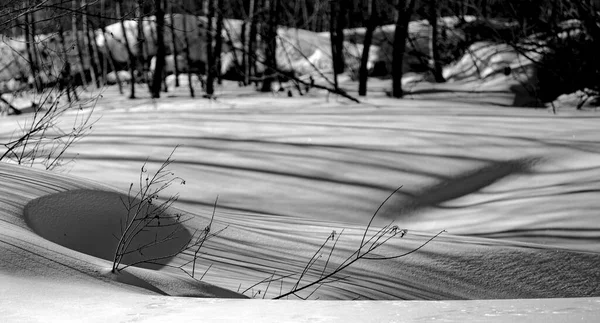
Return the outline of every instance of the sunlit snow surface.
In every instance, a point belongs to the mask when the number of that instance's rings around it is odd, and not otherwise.
[[[497,319],[590,320],[600,309],[597,298],[577,299],[419,303],[274,303],[207,301],[154,295],[192,295],[194,288],[207,291],[208,285],[196,285],[177,269],[166,267],[156,272],[146,269],[131,269],[131,275],[147,282],[150,286],[124,284],[107,273],[111,262],[63,247],[38,236],[25,221],[23,210],[30,201],[54,193],[79,189],[124,192],[136,179],[145,160],[155,169],[178,144],[171,170],[187,181],[185,186],[175,185],[170,192],[181,194],[177,206],[198,216],[188,224],[190,230],[205,228],[215,199],[219,195],[215,228],[228,228],[205,246],[200,266],[203,272],[212,264],[203,281],[250,296],[272,298],[290,289],[296,281],[291,277],[270,286],[257,283],[274,275],[298,274],[332,231],[343,232],[332,261],[338,264],[359,245],[365,225],[379,204],[399,185],[404,187],[389,201],[375,221],[374,230],[391,221],[410,232],[403,238],[394,239],[376,254],[393,255],[414,249],[440,230],[449,231],[418,252],[396,260],[357,263],[339,276],[346,279],[321,286],[310,298],[375,300],[440,299],[555,298],[600,296],[600,223],[599,218],[600,160],[596,113],[564,111],[555,116],[544,110],[504,108],[479,104],[370,98],[362,106],[322,96],[290,99],[268,96],[238,96],[224,91],[219,102],[185,98],[183,93],[154,103],[148,99],[126,100],[108,88],[94,113],[101,119],[95,124],[93,133],[68,150],[68,157],[78,158],[61,175],[1,164],[0,174],[0,316],[17,321],[39,316],[76,321],[83,316],[96,321],[112,318],[155,320],[205,315],[234,321],[246,312],[256,321],[312,321],[316,320],[395,321],[410,319],[492,320]],[[0,119],[0,141],[4,143],[24,116]],[[191,258],[187,254],[173,260],[172,264],[183,264]],[[321,272],[315,269],[304,280],[316,279]],[[71,117],[62,120],[68,126]]]

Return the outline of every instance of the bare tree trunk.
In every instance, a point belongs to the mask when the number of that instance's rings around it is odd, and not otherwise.
[[[101,28],[102,34],[105,39],[105,45],[108,53],[111,53],[106,42],[105,28],[104,16],[106,15],[105,10],[105,2],[101,0],[100,5],[100,10],[99,27]],[[109,61],[107,60],[113,55],[102,55],[102,77],[105,86],[107,83],[107,78]],[[110,62],[112,70],[114,70],[114,62]],[[120,94],[122,94],[122,89],[119,81]],[[93,38],[96,39],[96,37]]]
[[[207,57],[206,76],[207,74],[206,89],[206,96],[210,98],[214,95],[215,66],[215,59],[213,43],[213,20],[215,12],[215,7],[214,0],[208,0],[207,9],[206,43]]]
[[[334,69],[337,74],[342,74],[345,68],[344,53],[344,30],[346,27],[346,17],[348,13],[348,1],[344,0],[338,0],[338,7],[337,16],[335,22],[335,36],[334,43],[335,49],[334,62]]]
[[[38,82],[39,78],[38,77],[38,69],[35,58],[36,55],[35,50],[35,35],[32,35],[31,28],[33,24],[30,20],[30,15],[27,11],[24,16],[25,23],[24,25],[25,41],[26,49],[32,77],[34,81],[34,86],[37,92],[41,90],[41,86]],[[24,6],[28,5],[28,2],[23,4]]]
[[[262,7],[260,0],[253,0],[253,14],[251,20],[249,33],[248,46],[248,75],[248,84],[251,76],[256,75],[257,65],[257,61],[255,56],[258,48],[257,37],[258,33],[259,23],[256,12]]]
[[[331,54],[333,70],[334,84],[335,90],[338,90],[339,86],[338,81],[338,70],[336,67],[336,60],[338,56],[336,52],[337,50],[336,42],[337,37],[335,25],[336,16],[339,10],[339,0],[331,0],[330,5],[330,22],[329,26],[330,38]]]
[[[64,65],[61,71],[61,75],[59,77],[59,89],[61,90],[65,88],[67,95],[68,101],[70,102],[72,101],[71,94],[72,91],[73,95],[73,99],[78,100],[78,97],[73,87],[73,80],[72,76],[71,65],[68,58],[67,51],[66,43],[64,36],[64,30],[60,21],[59,21],[58,25],[59,29],[59,37],[62,54],[62,58],[64,62]]]
[[[82,24],[83,42],[83,46],[87,51],[89,58],[90,73],[91,77],[92,84],[96,84],[96,87],[99,88],[99,81],[97,75],[97,68],[93,59],[93,51],[92,46],[90,41],[87,18],[88,16],[88,6],[86,0],[81,0],[81,10],[84,12],[81,14]],[[83,49],[82,51],[82,58],[83,56]]]
[[[91,47],[90,49],[92,57],[97,73],[97,85],[99,88],[101,84],[105,84],[106,80],[106,71],[104,70],[105,66],[102,66],[100,61],[99,48],[96,40],[95,33],[95,29],[93,24],[88,20],[88,42]],[[89,30],[91,27],[91,31]]]
[[[429,13],[428,17],[431,28],[430,42],[431,58],[433,67],[433,71],[434,77],[436,82],[441,83],[445,82],[442,70],[442,65],[440,61],[439,45],[438,36],[438,11],[437,4],[438,4],[436,0],[429,0]]]
[[[72,0],[72,22],[71,20],[72,28],[72,33],[74,41],[75,46],[74,47],[78,60],[77,64],[78,64],[80,75],[82,82],[82,86],[87,87],[88,86],[87,81],[85,74],[85,68],[82,50],[81,49],[81,45],[79,40],[79,36],[77,28],[77,0]]]
[[[377,26],[378,13],[376,5],[378,0],[370,0],[369,5],[368,12],[369,18],[367,24],[365,36],[363,44],[363,51],[361,59],[361,63],[359,73],[359,96],[366,96],[367,92],[368,70],[367,68],[369,55],[371,45],[374,31]]]
[[[254,23],[254,18],[255,0],[249,0],[249,5],[248,16],[245,22],[244,39],[243,63],[244,71],[244,85],[248,85],[250,80],[251,70],[252,51],[253,49],[251,35],[251,31],[253,27]]]
[[[303,28],[309,28],[308,21],[309,23],[309,17],[308,12],[307,5],[306,1],[300,1],[301,11],[302,9],[303,24]],[[316,30],[311,30],[314,31]]]
[[[141,74],[142,81],[147,84],[150,84],[146,74],[146,65],[147,67],[146,59],[145,50],[144,50],[146,42],[145,37],[143,19],[144,15],[143,8],[143,0],[138,0],[136,9],[137,21],[137,42],[136,46],[137,54],[137,69]]]
[[[185,51],[186,59],[188,66],[188,84],[190,92],[190,97],[195,97],[194,88],[193,89],[192,78],[192,62],[190,52],[190,44],[187,27],[187,14],[184,14],[182,19],[183,25],[183,29],[185,45]]]
[[[312,30],[316,32],[319,31],[321,31],[320,24],[321,18],[320,20],[321,15],[317,14],[320,12],[320,3],[319,1],[315,1],[314,6],[313,17],[313,21]]]
[[[395,29],[393,46],[392,77],[392,91],[391,95],[396,98],[400,98],[404,95],[402,87],[403,65],[404,56],[406,49],[406,41],[408,34],[408,29],[410,20],[415,4],[415,0],[399,0],[396,9],[398,13],[398,18],[395,25]]]
[[[165,59],[166,50],[164,42],[164,18],[165,14],[163,6],[163,0],[155,0],[156,33],[157,35],[157,47],[156,62],[151,90],[152,98],[160,98],[161,86],[163,82],[163,73],[164,69]]]
[[[224,11],[225,11],[224,0],[217,0],[217,7],[216,34],[216,38],[214,54],[215,58],[215,65],[217,81],[218,84],[222,84],[221,65],[221,55],[222,51],[223,39],[222,35],[223,31]]]
[[[173,3],[170,6],[170,29],[172,41],[171,46],[172,46],[171,51],[172,54],[174,58],[174,67],[175,83],[175,87],[179,87],[180,86],[179,79],[179,66],[177,56],[178,58],[177,43],[177,39],[175,31],[175,19],[173,7]]]
[[[277,31],[278,25],[277,21],[278,7],[279,0],[267,0],[265,3],[265,9],[268,10],[268,21],[265,33],[265,38],[266,66],[261,92],[270,92],[272,87],[276,71],[273,67],[277,67],[276,53],[277,41]]]
[[[120,21],[122,31],[125,42],[126,51],[128,55],[128,59],[131,81],[131,86],[130,99],[135,99],[135,82],[136,84],[135,71],[136,59],[132,52],[129,41],[127,35],[127,31],[125,25],[125,19],[122,13],[122,0],[117,0],[116,4],[116,8],[117,16]]]
[[[31,12],[30,21],[31,27],[30,34],[31,32],[32,50],[34,63],[38,74],[40,74],[45,71],[43,71],[43,62],[40,61],[41,57],[39,54],[38,50],[36,37],[37,33],[36,23],[39,19],[36,19],[36,11]],[[44,84],[42,83],[42,79],[38,78],[36,82],[38,91],[39,90],[43,89]]]

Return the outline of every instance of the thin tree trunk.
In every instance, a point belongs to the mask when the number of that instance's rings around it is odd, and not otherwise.
[[[38,21],[36,18],[36,11],[31,12],[30,20],[31,28],[30,33],[31,31],[32,50],[34,63],[36,67],[36,70],[39,76],[43,71],[42,67],[44,63],[40,62],[41,57],[38,52],[36,36],[37,34],[36,22]],[[42,83],[42,79],[38,77],[36,82],[38,91],[39,90],[43,89],[44,84]]]
[[[216,30],[215,35],[216,33],[216,39],[214,52],[213,54],[215,58],[215,71],[218,85],[222,84],[221,65],[221,56],[223,41],[222,32],[223,34],[224,13],[225,9],[224,4],[224,0],[217,0],[217,11]]]
[[[361,63],[359,71],[359,96],[366,96],[367,92],[368,70],[367,68],[369,55],[371,45],[374,31],[377,26],[378,13],[376,5],[377,0],[371,0],[369,3],[369,7],[368,12],[369,18],[368,18],[365,36],[363,44],[363,51],[361,59]]]
[[[192,98],[196,96],[195,95],[193,86],[192,81],[192,62],[190,52],[190,44],[187,27],[187,14],[184,14],[182,19],[183,23],[183,29],[185,45],[185,51],[186,59],[188,66],[188,84],[190,92],[190,95]]]
[[[344,53],[344,30],[346,27],[346,17],[348,13],[348,4],[347,0],[338,0],[338,9],[335,25],[335,32],[336,36],[335,41],[335,47],[334,68],[337,74],[342,74],[345,68]]]
[[[164,18],[165,14],[163,6],[163,0],[155,0],[155,11],[156,23],[157,45],[156,64],[154,73],[153,77],[152,88],[152,98],[160,98],[161,86],[163,82],[163,73],[164,69],[165,59],[166,50],[164,42]]]
[[[339,87],[338,80],[338,72],[337,65],[336,61],[338,57],[337,50],[337,30],[335,27],[336,17],[339,13],[339,2],[344,0],[331,0],[330,5],[330,23],[329,25],[330,37],[331,55],[333,70],[334,86],[337,91]]]
[[[97,88],[100,88],[100,71],[99,64],[97,58],[97,54],[94,49],[90,35],[89,21],[87,17],[89,14],[88,9],[88,5],[86,0],[82,0],[82,8],[83,12],[82,17],[82,30],[84,37],[84,45],[88,45],[86,47],[89,59],[89,63],[90,67],[92,80],[93,84],[95,84]]]
[[[303,22],[303,28],[309,28],[308,22],[309,24],[309,18],[306,1],[300,1],[301,8],[302,12]],[[311,30],[314,31],[316,30]]]
[[[126,51],[128,55],[128,59],[131,81],[131,86],[130,99],[135,99],[135,85],[136,81],[135,74],[135,68],[136,62],[135,55],[133,55],[127,35],[127,31],[125,25],[125,19],[122,13],[122,0],[118,0],[116,3],[116,7],[117,15],[120,20],[121,27],[123,35],[125,42]]]
[[[266,64],[265,77],[263,78],[263,82],[261,92],[270,92],[272,87],[276,71],[273,67],[277,67],[276,51],[277,43],[277,33],[278,23],[277,17],[279,0],[267,0],[265,3],[265,7],[268,12],[268,21],[265,34]]]
[[[172,42],[171,43],[172,49],[171,47],[171,52],[174,58],[174,67],[175,83],[175,87],[179,87],[180,86],[179,79],[179,66],[177,56],[178,58],[177,43],[177,39],[175,31],[175,19],[173,7],[173,3],[170,6],[170,29]]]
[[[411,15],[414,9],[415,0],[399,0],[396,9],[398,13],[398,18],[395,25],[395,29],[393,46],[392,77],[392,91],[391,95],[396,98],[400,98],[404,95],[402,87],[403,65],[404,56],[406,49],[406,41],[408,34],[408,29]]]
[[[106,82],[106,71],[104,70],[105,66],[102,66],[100,61],[99,48],[96,39],[95,34],[95,30],[94,26],[91,21],[88,21],[88,42],[91,44],[91,53],[93,61],[97,70],[98,81],[97,86],[100,87],[101,83],[103,86]],[[92,31],[89,31],[90,27]],[[102,82],[99,81],[102,80]],[[90,35],[91,32],[91,37]]]
[[[442,66],[440,59],[439,47],[438,32],[438,11],[437,4],[438,4],[436,0],[429,0],[429,21],[431,28],[430,43],[431,57],[433,68],[433,72],[436,83],[441,83],[445,82],[445,78],[443,77]]]
[[[255,0],[249,0],[249,11],[247,19],[245,23],[244,38],[243,64],[244,68],[244,85],[248,85],[250,80],[251,72],[251,64],[252,56],[254,48],[253,49],[252,43],[251,32],[255,22],[254,18]]]
[[[88,6],[86,0],[81,0],[81,9],[83,12],[81,15],[82,23],[83,43],[83,47],[87,50],[88,54],[91,78],[92,83],[97,85],[95,86],[99,89],[99,82],[97,74],[97,68],[94,61],[93,56],[93,51],[92,46],[90,40],[87,20],[88,14]],[[83,56],[84,51],[82,49],[82,58]]]
[[[214,91],[215,69],[214,70],[215,60],[213,42],[213,20],[215,12],[214,0],[208,0],[208,3],[206,7],[207,11],[206,41],[207,59],[206,73],[207,77],[206,92],[206,96],[210,98],[214,95]]]
[[[72,33],[74,41],[77,60],[78,60],[77,64],[78,64],[80,76],[82,81],[82,86],[87,87],[88,86],[87,81],[85,74],[83,54],[81,49],[81,45],[79,40],[79,36],[77,28],[77,0],[72,0],[72,18],[71,22],[72,26]]]
[[[321,30],[321,25],[320,27],[321,18],[320,20],[321,15],[318,14],[320,10],[319,1],[316,1],[314,5],[314,9],[312,17],[313,17],[312,23],[313,21],[312,30],[316,32],[322,31]]]
[[[259,24],[256,13],[259,8],[260,8],[261,4],[261,0],[250,0],[254,3],[252,17],[250,21],[249,39],[247,40],[248,44],[248,68],[247,66],[248,72],[248,85],[249,83],[250,77],[256,75],[257,67],[256,53],[258,48],[257,39]]]
[[[24,25],[25,41],[26,49],[32,77],[34,82],[34,86],[36,91],[40,91],[41,87],[38,83],[38,68],[36,62],[34,58],[35,54],[35,39],[33,35],[31,35],[31,25],[29,13],[26,12],[24,16],[25,23]],[[25,9],[25,7],[28,3],[28,2],[23,4]]]
[[[101,0],[100,5],[100,12],[99,25],[103,34],[103,36],[105,39],[105,45],[108,53],[110,53],[110,48],[109,50],[108,45],[106,42],[105,28],[104,16],[106,15],[105,10],[105,2]],[[108,84],[107,83],[107,78],[109,61],[108,60],[111,55],[102,55],[102,76],[104,81],[104,85]],[[111,67],[114,71],[114,62],[111,61],[110,63]],[[122,94],[122,89],[120,89],[120,94]],[[120,82],[119,83],[119,87],[121,87]]]
[[[144,49],[146,43],[145,39],[143,19],[144,15],[143,10],[143,0],[138,0],[136,9],[137,21],[137,42],[136,46],[137,54],[137,69],[140,73],[143,82],[149,85],[146,73],[146,57]]]
[[[67,50],[66,43],[64,35],[64,30],[61,22],[58,23],[59,31],[59,37],[62,54],[62,58],[64,62],[64,65],[61,71],[61,75],[59,77],[59,89],[62,90],[64,86],[66,90],[68,101],[70,102],[72,101],[71,94],[71,90],[73,93],[74,99],[78,101],[78,97],[73,87],[73,80],[72,76],[71,65],[67,54]]]

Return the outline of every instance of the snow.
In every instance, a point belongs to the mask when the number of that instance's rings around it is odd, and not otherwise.
[[[460,103],[420,100],[393,100],[373,95],[360,105],[316,95],[299,98],[279,98],[268,95],[243,96],[226,85],[217,89],[217,102],[186,98],[185,88],[171,90],[170,99],[153,101],[138,90],[141,98],[130,102],[113,87],[106,89],[95,111],[101,117],[90,134],[68,150],[66,157],[78,157],[66,175],[0,163],[0,313],[10,321],[76,321],[84,317],[90,321],[137,319],[143,321],[184,320],[200,316],[208,320],[305,321],[324,320],[373,321],[416,320],[501,321],[553,321],[592,320],[599,309],[600,253],[597,189],[600,172],[600,149],[594,112],[562,110],[555,117],[544,110],[505,108],[478,103]],[[151,268],[130,267],[118,275],[111,274],[111,235],[116,229],[122,193],[136,180],[144,160],[155,169],[178,143],[171,170],[188,182],[168,192],[181,194],[177,207],[196,216],[184,225],[188,233],[204,229],[210,218],[215,197],[220,196],[213,228],[225,230],[204,246],[198,271],[206,274],[200,283],[176,268],[192,259],[190,253],[173,257],[167,266]],[[359,246],[367,221],[382,200],[399,185],[404,186],[382,209],[367,236],[389,221],[409,230],[405,237],[391,240],[376,255],[394,255],[414,249],[440,230],[448,231],[414,254],[389,261],[359,261],[344,272],[346,279],[321,286],[310,298],[378,300],[349,302],[289,301],[197,299],[177,296],[223,297],[243,295],[269,299],[291,288],[309,260],[333,230],[342,234],[330,263],[339,264]],[[0,142],[5,142],[27,115],[0,119]],[[325,261],[319,260],[302,282],[318,279]],[[297,275],[274,283],[253,285],[273,275]],[[68,113],[60,122],[70,126],[75,115]],[[407,299],[439,301],[402,302]]]
[[[595,112],[570,110],[567,97],[554,116],[546,110],[500,107],[529,104],[523,83],[536,77],[527,60],[507,47],[477,42],[462,59],[444,69],[448,84],[430,84],[423,75],[407,75],[402,82],[410,91],[407,100],[386,99],[382,92],[390,87],[390,80],[369,80],[370,96],[359,105],[313,90],[304,97],[285,98],[238,88],[230,81],[216,87],[217,101],[187,98],[187,75],[179,75],[184,86],[173,88],[174,76],[168,77],[169,98],[152,101],[142,85],[138,85],[138,100],[128,100],[113,87],[105,88],[94,112],[100,117],[92,133],[68,149],[65,158],[76,158],[65,175],[0,163],[0,316],[11,321],[62,321],[185,320],[202,317],[210,321],[350,321],[371,322],[413,320],[500,321],[556,321],[591,320],[600,309],[599,234],[600,149]],[[172,212],[192,215],[176,240],[157,246],[146,254],[171,254],[191,233],[203,230],[211,219],[215,197],[220,196],[213,230],[224,230],[203,246],[197,270],[205,276],[198,282],[178,268],[189,270],[190,252],[176,256],[161,265],[128,268],[117,274],[109,272],[124,210],[121,202],[131,182],[136,182],[143,162],[156,169],[177,144],[172,171],[188,182],[165,193],[181,195]],[[362,241],[366,224],[380,203],[401,184],[402,189],[385,204],[366,236],[373,236],[381,226],[392,223],[409,230],[405,237],[391,240],[375,254],[379,256],[397,255],[416,249],[441,230],[447,231],[414,254],[385,261],[359,261],[340,274],[344,279],[301,292],[297,296],[331,300],[361,299],[355,302],[283,301],[265,301],[291,289],[319,246],[335,231],[340,238],[327,271],[353,253]],[[318,47],[324,40],[307,31],[279,29],[279,33],[297,41],[295,45],[305,49],[310,62],[326,71],[327,51]],[[0,143],[6,143],[30,114],[0,119]],[[327,255],[324,251],[299,285],[318,279],[322,273]],[[339,84],[353,93],[357,83],[343,75]],[[68,112],[58,123],[70,128],[77,115]],[[223,300],[214,298],[252,297],[257,300]],[[268,284],[265,279],[289,276]],[[134,254],[125,264],[140,259]],[[315,72],[305,64],[306,73]],[[82,97],[95,95],[84,91]]]

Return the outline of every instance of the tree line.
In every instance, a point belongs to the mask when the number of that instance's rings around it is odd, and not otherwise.
[[[34,46],[39,35],[57,31],[63,52],[67,52],[65,33],[72,35],[76,59],[70,59],[63,53],[62,82],[68,85],[76,82],[100,85],[105,82],[107,72],[123,68],[107,53],[99,51],[95,40],[98,29],[106,36],[106,25],[119,24],[126,35],[126,21],[137,21],[138,34],[133,45],[125,38],[131,84],[130,97],[135,97],[136,78],[147,83],[152,97],[159,97],[164,83],[165,56],[174,54],[175,74],[179,74],[177,55],[185,57],[188,70],[205,75],[205,92],[209,97],[214,95],[214,84],[222,79],[221,63],[223,47],[233,50],[241,84],[261,83],[260,90],[270,91],[272,83],[285,72],[277,67],[278,26],[297,28],[325,34],[329,37],[333,78],[326,90],[348,96],[339,86],[337,76],[345,71],[345,45],[348,28],[360,28],[362,50],[358,75],[360,96],[367,93],[369,49],[377,40],[374,35],[383,25],[394,25],[393,37],[387,40],[393,48],[390,73],[392,80],[391,96],[400,98],[404,95],[401,81],[405,66],[410,21],[425,19],[430,25],[430,52],[421,57],[426,70],[433,74],[435,82],[445,82],[441,67],[464,51],[469,42],[485,40],[507,43],[520,51],[531,50],[530,38],[539,42],[535,45],[551,49],[538,64],[545,79],[539,81],[550,88],[589,89],[597,91],[600,69],[589,48],[600,48],[600,0],[594,0],[359,0],[168,0],[7,0],[0,10],[0,33],[25,39],[27,58],[33,76],[40,71],[40,62]],[[175,30],[189,26],[185,19],[194,19],[205,45],[202,63],[190,60],[190,43],[180,47],[175,42]],[[440,17],[455,17],[461,22],[455,28],[462,28],[467,37],[465,42],[449,48],[443,28],[439,26]],[[222,36],[229,30],[223,24],[227,18],[241,21],[240,46],[226,43],[232,38]],[[151,62],[144,54],[144,47],[151,41],[156,45],[153,73],[147,73]],[[565,37],[560,36],[566,29],[565,22],[576,20],[579,33]],[[153,40],[144,39],[144,25],[152,16]],[[314,84],[294,76],[286,75],[299,87]],[[170,34],[172,44],[165,43],[164,36]],[[264,65],[264,70],[257,71],[257,63]],[[190,94],[195,95],[190,81]],[[259,48],[264,55],[256,54]]]

